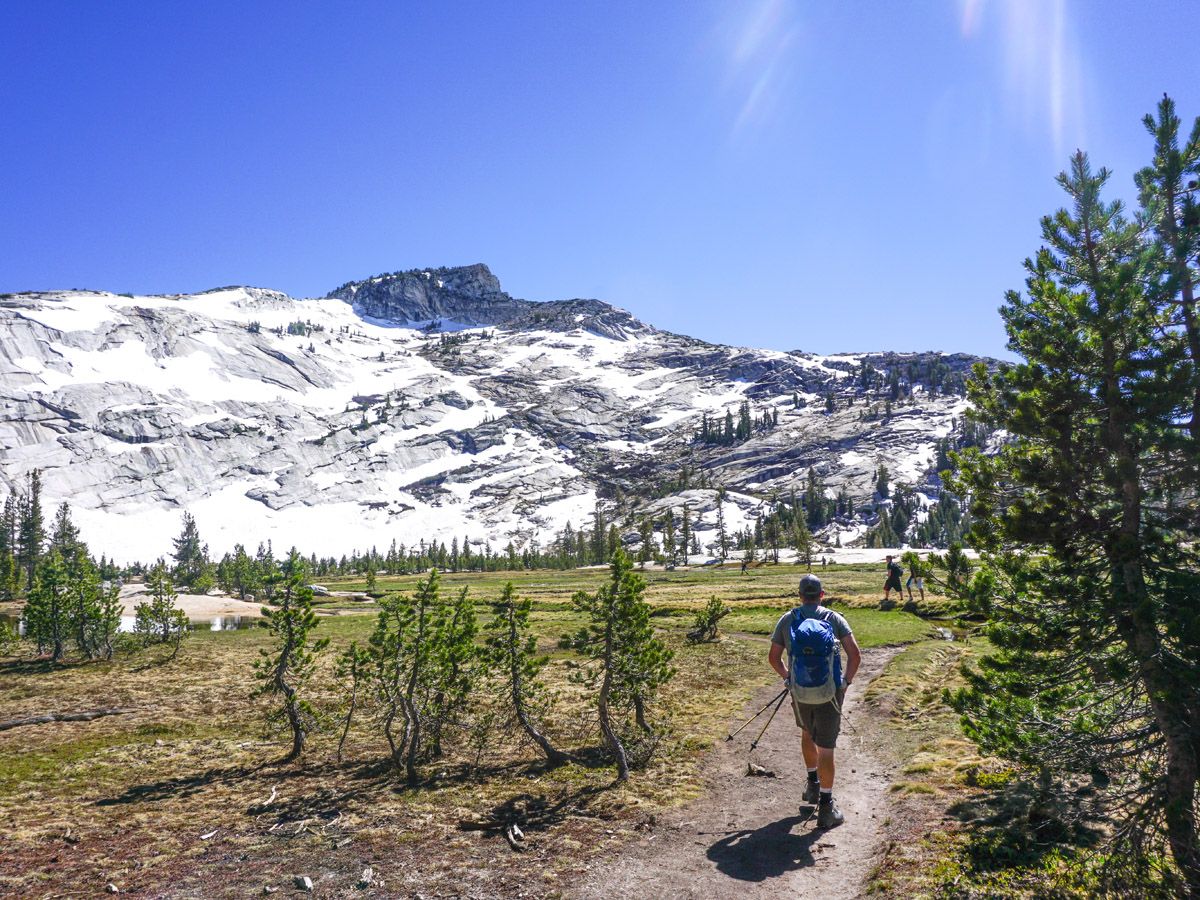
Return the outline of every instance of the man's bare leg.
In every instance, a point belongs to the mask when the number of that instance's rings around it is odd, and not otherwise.
[[[832,789],[835,775],[834,754],[834,749],[819,748],[806,730],[802,732],[802,752],[807,769],[816,768],[821,788],[826,789]]]

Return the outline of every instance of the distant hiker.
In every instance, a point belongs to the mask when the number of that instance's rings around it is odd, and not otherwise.
[[[834,754],[841,721],[843,699],[861,663],[861,653],[847,621],[842,615],[819,604],[824,594],[819,577],[809,574],[799,580],[802,605],[784,614],[774,629],[769,657],[770,666],[789,684],[796,723],[802,729],[801,748],[807,771],[807,782],[802,798],[805,803],[818,803],[818,828],[833,828],[845,820],[834,800],[832,792],[835,775]],[[841,648],[846,650],[847,666],[842,678]],[[781,659],[786,648],[788,655],[788,666]]]
[[[826,567],[827,563],[826,558],[822,556],[820,561],[822,568]]]
[[[744,558],[741,562],[741,574],[746,574],[748,570],[748,560]]]
[[[923,579],[920,573],[919,559],[914,555],[909,564],[909,576],[905,585],[911,603],[913,599],[912,585],[915,583],[920,595],[921,601],[924,602]]]
[[[890,592],[894,589],[903,595],[903,590],[901,584],[901,578],[903,574],[903,568],[899,563],[895,562],[893,555],[886,555],[887,567],[887,576],[884,587],[885,593],[884,602],[890,600]]]

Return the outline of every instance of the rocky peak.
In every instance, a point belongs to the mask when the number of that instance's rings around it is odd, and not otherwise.
[[[402,324],[440,321],[472,326],[502,326],[517,329],[538,329],[558,331],[581,329],[616,339],[625,339],[634,334],[654,331],[627,312],[601,301],[580,299],[540,302],[517,299],[503,291],[499,281],[485,264],[412,270],[379,275],[362,281],[345,283],[326,296],[350,302],[361,315]]]

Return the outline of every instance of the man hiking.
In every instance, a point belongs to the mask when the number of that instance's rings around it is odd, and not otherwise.
[[[845,820],[834,800],[832,792],[835,774],[834,754],[841,721],[844,696],[860,665],[861,653],[847,621],[842,615],[819,604],[824,595],[819,577],[809,574],[799,580],[802,605],[784,614],[774,629],[769,657],[770,665],[789,685],[796,724],[802,728],[801,748],[807,771],[807,782],[803,795],[804,803],[818,802],[818,828],[833,828]],[[841,663],[841,648],[846,650],[847,664],[843,679]],[[785,649],[788,654],[788,665],[782,659]]]
[[[887,569],[887,575],[884,587],[885,593],[884,602],[890,601],[890,593],[893,588],[903,597],[903,589],[901,585],[901,578],[903,574],[903,568],[899,563],[895,562],[893,555],[886,555]]]

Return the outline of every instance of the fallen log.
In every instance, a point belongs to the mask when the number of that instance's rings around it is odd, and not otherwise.
[[[105,716],[125,714],[133,712],[133,708],[108,708],[75,713],[53,713],[0,721],[0,731],[20,727],[46,724],[56,722],[90,721]]]

